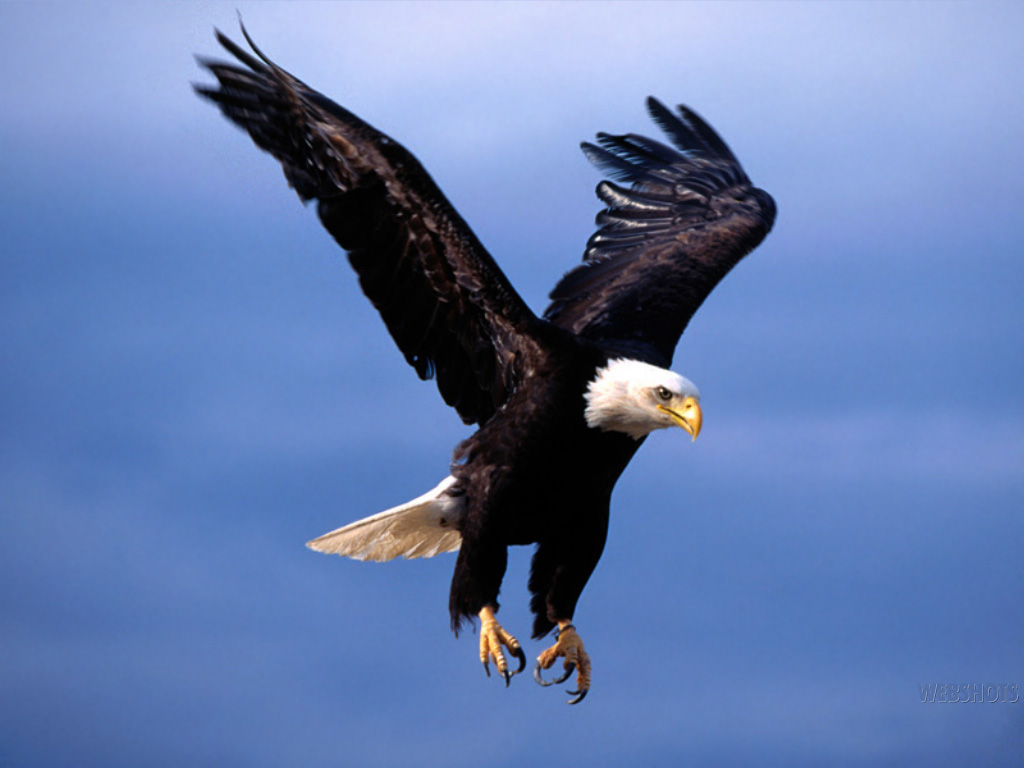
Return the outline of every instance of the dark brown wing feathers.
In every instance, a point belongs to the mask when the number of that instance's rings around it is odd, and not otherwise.
[[[468,423],[485,423],[523,378],[525,365],[542,347],[539,321],[413,155],[394,141],[275,65],[253,43],[242,27],[254,56],[217,31],[217,39],[244,66],[200,59],[219,81],[219,87],[194,86],[281,163],[288,181],[304,201],[317,199],[320,220],[347,252],[364,291],[379,312],[399,348],[421,378],[435,377],[443,398]],[[574,334],[666,367],[691,316],[723,276],[769,232],[776,209],[770,195],[752,185],[730,149],[698,115],[681,105],[675,113],[651,98],[648,111],[675,147],[638,135],[597,134],[597,144],[583,143],[584,154],[615,181],[601,181],[596,192],[607,207],[597,215],[598,228],[586,245],[583,264],[568,272],[555,287],[544,319]]]
[[[585,155],[614,179],[629,184],[628,188],[607,180],[598,185],[597,194],[607,207],[595,219],[599,227],[586,245],[583,264],[567,273],[553,290],[545,318],[577,335],[642,354],[652,362],[669,365],[677,342],[690,318],[720,279],[767,235],[775,218],[775,204],[767,193],[752,186],[729,148],[701,118],[682,105],[675,114],[653,98],[648,100],[649,113],[677,148],[634,134],[618,136],[598,133],[597,144],[583,143]]]
[[[321,222],[348,253],[363,290],[381,315],[396,344],[421,378],[435,376],[441,396],[468,423],[484,423],[503,402],[522,374],[520,367],[532,349],[536,319],[490,256],[412,154],[402,146],[272,63],[245,35],[256,56],[251,55],[218,31],[217,39],[243,66],[200,59],[200,63],[216,76],[220,87],[195,86],[197,93],[215,102],[226,116],[249,133],[255,143],[281,162],[287,180],[303,201],[317,199]]]

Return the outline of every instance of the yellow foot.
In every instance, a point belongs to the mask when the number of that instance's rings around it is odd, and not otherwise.
[[[548,686],[561,683],[568,679],[574,670],[577,671],[577,689],[568,693],[574,697],[566,702],[570,704],[576,704],[583,700],[589,690],[591,678],[591,662],[582,642],[573,625],[567,622],[560,624],[557,634],[557,641],[555,645],[543,651],[537,660],[534,670],[534,679],[543,686]],[[564,673],[554,680],[546,681],[541,677],[541,670],[551,668],[559,657],[566,659],[563,665]]]
[[[490,606],[486,606],[478,613],[481,621],[480,640],[480,659],[488,677],[490,676],[489,661],[493,660],[500,674],[504,677],[507,688],[512,676],[523,671],[526,664],[525,654],[516,638],[502,628],[495,618],[493,610]],[[509,672],[508,666],[502,646],[508,649],[509,653],[519,661],[519,668],[513,672]]]

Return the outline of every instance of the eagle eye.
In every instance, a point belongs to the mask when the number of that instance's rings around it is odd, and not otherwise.
[[[659,386],[656,390],[656,394],[659,399],[663,401],[669,401],[672,397],[672,393],[669,389],[664,386]]]

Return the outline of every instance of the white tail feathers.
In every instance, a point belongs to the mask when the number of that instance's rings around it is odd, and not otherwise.
[[[385,561],[401,556],[406,558],[429,557],[439,553],[457,550],[462,542],[458,528],[465,510],[464,497],[451,497],[444,492],[456,481],[450,476],[429,492],[409,502],[355,522],[319,537],[307,543],[308,548],[328,554],[336,554],[362,560]]]

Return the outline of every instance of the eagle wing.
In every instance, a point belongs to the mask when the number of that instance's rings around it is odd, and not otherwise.
[[[363,290],[379,312],[398,347],[423,380],[435,376],[442,397],[468,423],[484,423],[506,399],[522,375],[520,367],[525,347],[534,342],[530,329],[540,323],[475,236],[417,160],[405,148],[274,64],[257,48],[243,27],[242,31],[256,56],[251,55],[217,30],[217,40],[243,65],[198,59],[218,80],[220,88],[195,84],[196,93],[216,103],[225,116],[248,132],[256,145],[272,154],[282,164],[286,179],[304,202],[317,199],[320,221],[347,253]]]
[[[652,117],[676,148],[641,136],[598,134],[597,144],[582,143],[587,158],[615,179],[630,183],[628,188],[606,180],[597,185],[597,196],[608,206],[596,216],[599,228],[587,243],[582,264],[566,274],[551,292],[545,319],[578,335],[644,357],[657,364],[669,366],[678,340],[694,312],[724,275],[769,233],[775,217],[775,203],[767,193],[753,186],[732,152],[707,123],[687,107],[679,106],[677,115],[651,97],[646,104]]]

